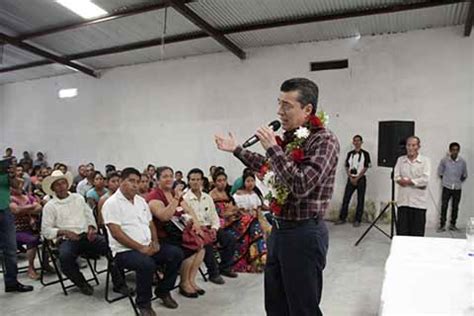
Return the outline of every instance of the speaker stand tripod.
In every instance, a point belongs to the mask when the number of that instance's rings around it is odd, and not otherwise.
[[[354,246],[358,246],[358,245],[373,227],[374,227],[382,233],[387,237],[391,239],[393,238],[396,228],[396,222],[397,224],[396,217],[397,205],[395,199],[395,187],[394,174],[394,170],[392,167],[391,176],[391,199],[386,205],[380,213],[371,224],[357,241]],[[391,229],[390,234],[387,233],[379,227],[377,225],[378,220],[390,209],[391,215]]]

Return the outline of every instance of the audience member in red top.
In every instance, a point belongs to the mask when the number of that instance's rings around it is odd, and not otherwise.
[[[158,186],[148,195],[147,200],[154,217],[155,225],[157,228],[160,240],[177,246],[182,246],[182,236],[173,232],[177,229],[171,221],[178,208],[182,209],[192,217],[194,223],[199,223],[193,210],[182,200],[183,192],[179,189],[173,190],[173,170],[169,167],[161,167],[157,169]],[[205,291],[197,286],[195,281],[199,268],[202,264],[205,252],[203,248],[196,252],[183,247],[183,251],[186,259],[183,262],[181,267],[180,288],[179,293],[186,297],[196,298],[200,295],[204,295]],[[194,224],[194,229],[199,232],[200,228],[198,224]]]

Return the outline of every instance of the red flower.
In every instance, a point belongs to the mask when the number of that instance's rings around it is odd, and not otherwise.
[[[262,165],[259,171],[259,172],[261,175],[265,175],[268,172],[269,168],[268,164],[264,163],[266,164]]]
[[[321,122],[320,118],[315,115],[311,115],[309,118],[309,120],[310,124],[314,127],[320,127],[322,126],[322,122]]]
[[[291,152],[292,158],[296,163],[301,163],[304,158],[304,151],[298,147]]]
[[[283,141],[281,137],[280,136],[276,136],[276,141],[278,145],[278,146],[283,147]]]
[[[272,202],[270,204],[270,208],[273,214],[279,216],[281,213],[281,206],[275,201],[277,200],[272,200]]]

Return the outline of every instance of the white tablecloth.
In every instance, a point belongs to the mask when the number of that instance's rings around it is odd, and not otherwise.
[[[382,291],[379,315],[389,316],[398,315],[408,316],[415,315],[464,315],[474,316],[474,258],[467,255],[467,243],[465,239],[415,237],[395,236],[392,242],[390,254],[385,267],[385,277]]]

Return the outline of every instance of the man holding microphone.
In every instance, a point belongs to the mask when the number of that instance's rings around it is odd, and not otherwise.
[[[265,308],[268,315],[289,315],[293,316],[322,315],[319,305],[322,291],[322,272],[325,266],[328,246],[328,233],[323,217],[333,193],[335,175],[340,147],[336,136],[322,125],[319,119],[315,116],[318,98],[318,86],[313,82],[304,78],[294,78],[284,82],[280,89],[278,114],[285,132],[282,144],[278,144],[274,131],[268,127],[261,127],[256,133],[267,156],[251,152],[240,147],[231,133],[228,137],[216,136],[215,139],[218,149],[232,153],[246,165],[255,170],[260,170],[264,164],[268,164],[276,176],[276,181],[289,193],[278,212],[274,212],[274,221],[271,235],[268,240],[268,254],[265,272]],[[303,135],[297,131],[304,131]]]

